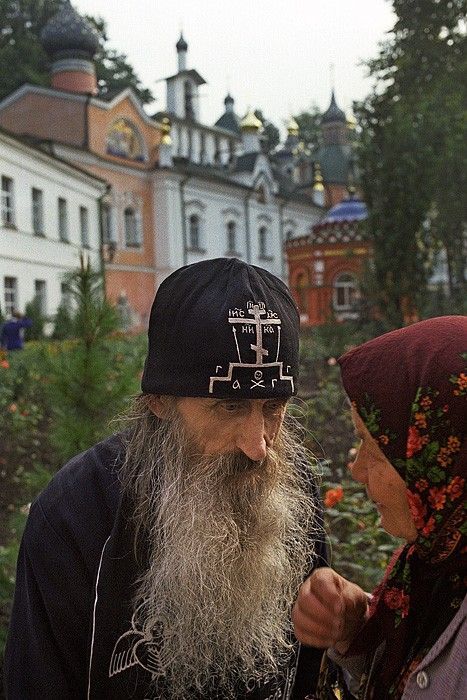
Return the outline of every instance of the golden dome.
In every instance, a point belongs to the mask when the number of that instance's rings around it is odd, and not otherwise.
[[[171,123],[168,117],[163,117],[161,124],[161,131],[162,133],[161,144],[166,145],[172,145],[172,140],[170,135],[171,131]]]
[[[346,116],[346,120],[347,126],[350,129],[354,130],[357,126],[357,121],[354,115],[350,112],[348,112]]]
[[[286,126],[287,131],[290,136],[298,136],[299,134],[299,126],[293,116],[291,116]]]
[[[314,179],[313,190],[316,191],[322,191],[324,190],[323,179],[321,172],[320,164],[317,161],[315,164],[314,175]]]
[[[262,123],[256,116],[253,111],[254,110],[249,109],[246,114],[243,118],[240,123],[240,127],[242,131],[248,131],[257,132],[262,128]]]

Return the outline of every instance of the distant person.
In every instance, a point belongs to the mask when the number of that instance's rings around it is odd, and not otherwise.
[[[24,329],[32,327],[32,320],[23,316],[20,312],[14,311],[11,319],[6,321],[1,328],[0,339],[0,347],[8,351],[22,349],[24,345]]]

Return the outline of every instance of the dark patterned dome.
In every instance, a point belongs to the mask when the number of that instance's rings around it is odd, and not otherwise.
[[[60,9],[56,15],[52,17],[41,32],[41,38],[42,44],[47,53],[55,60],[62,58],[79,58],[92,59],[99,46],[99,36],[97,32],[87,20],[80,16],[72,6],[69,0],[64,0]]]
[[[341,122],[346,123],[346,117],[344,111],[339,108],[336,101],[334,91],[333,89],[331,97],[331,102],[329,107],[323,115],[321,121],[322,123],[337,122]]]
[[[188,48],[188,45],[184,38],[182,33],[181,32],[179,40],[177,41],[176,46],[177,52],[184,51],[186,52]]]

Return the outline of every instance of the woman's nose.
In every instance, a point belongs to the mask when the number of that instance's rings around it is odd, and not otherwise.
[[[362,483],[366,483],[367,475],[367,470],[364,464],[364,460],[360,454],[358,454],[355,460],[349,463],[349,468],[353,479]]]

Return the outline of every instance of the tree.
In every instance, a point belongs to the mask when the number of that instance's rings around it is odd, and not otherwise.
[[[293,117],[299,125],[299,140],[304,143],[307,150],[312,151],[320,144],[321,138],[321,112],[316,104],[312,104],[310,110],[301,112]]]
[[[264,116],[262,110],[256,109],[254,112],[255,116],[261,121],[263,126],[262,137],[264,144],[264,149],[267,154],[271,154],[273,152],[280,142],[280,133],[277,127]]]
[[[466,264],[463,240],[465,233],[465,171],[462,145],[466,135],[465,104],[465,35],[461,29],[466,0],[454,0],[440,3],[436,0],[393,0],[397,20],[390,39],[383,47],[378,58],[370,62],[370,69],[377,82],[373,93],[357,108],[362,134],[360,146],[360,163],[364,193],[370,210],[369,231],[374,247],[374,266],[376,301],[382,315],[393,325],[401,325],[423,313],[431,262],[437,249],[444,247],[448,263],[450,293],[462,296],[465,290],[464,269]]]
[[[41,44],[40,37],[41,30],[60,8],[61,0],[0,0],[0,25],[2,29],[0,36],[0,100],[25,83],[46,86],[50,84],[49,59]],[[87,17],[100,33],[100,48],[95,60],[96,71],[99,89],[104,95],[113,90],[119,90],[131,86],[143,103],[152,102],[153,96],[149,90],[142,87],[141,82],[128,62],[126,56],[107,46],[108,39],[104,20],[100,18]]]
[[[88,21],[94,25],[101,37],[99,50],[95,57],[96,75],[100,94],[104,96],[110,92],[122,90],[130,86],[144,105],[153,101],[154,97],[149,89],[143,87],[140,80],[134,71],[133,67],[128,63],[127,56],[117,51],[106,46],[108,40],[106,22],[101,18],[95,18],[87,16]]]
[[[121,404],[123,397],[128,395],[131,382],[129,374],[121,371],[116,357],[118,353],[115,342],[108,337],[118,329],[119,323],[116,312],[104,298],[102,275],[81,259],[81,265],[79,269],[69,274],[66,279],[69,296],[73,300],[75,309],[72,331],[75,340],[61,346],[51,369],[51,400],[54,416],[54,429],[52,441],[60,458],[64,460],[92,445],[106,431],[106,424]]]

